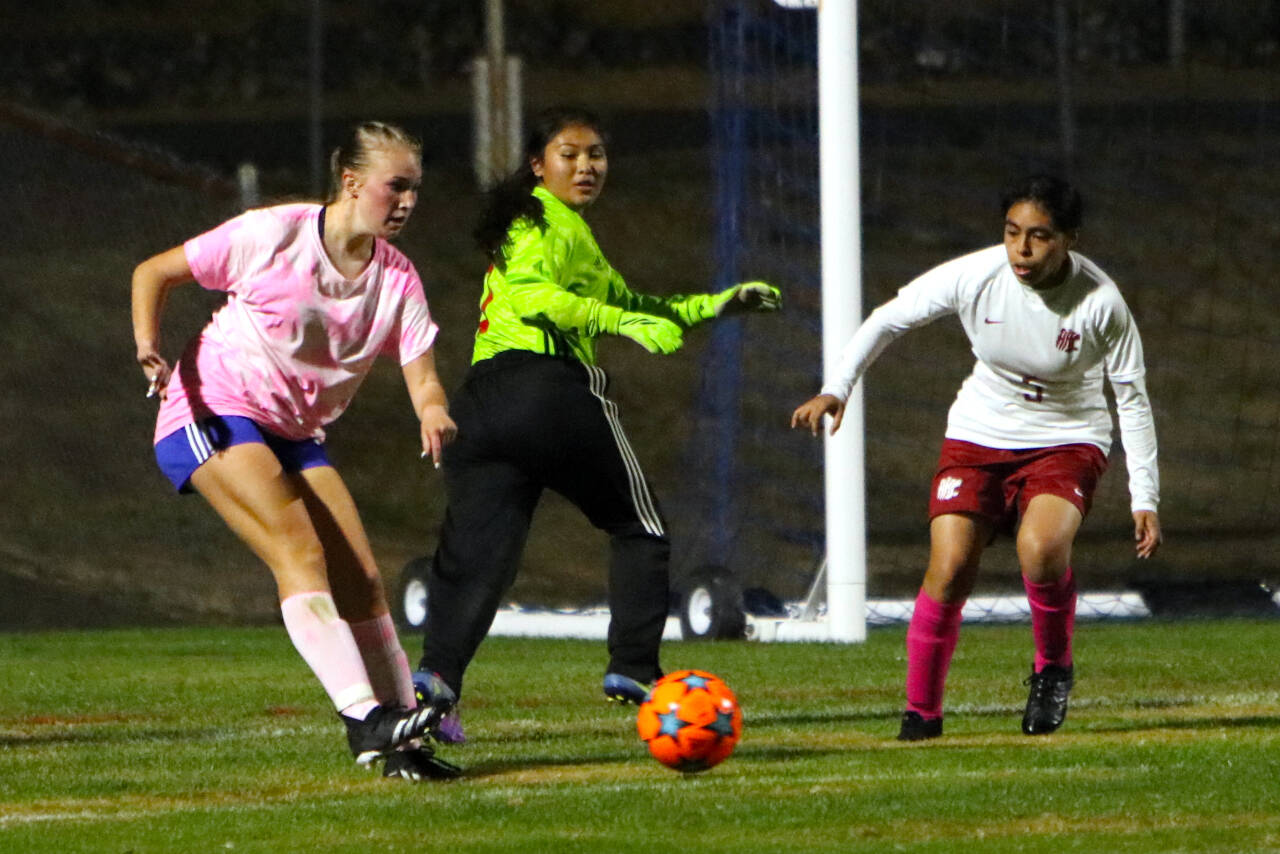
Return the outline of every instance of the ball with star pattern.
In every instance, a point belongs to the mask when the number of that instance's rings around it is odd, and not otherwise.
[[[723,680],[711,673],[699,670],[681,670],[667,675],[657,682],[640,708],[637,717],[637,732],[653,756],[664,765],[685,773],[704,771],[724,761],[733,751],[741,735],[742,714],[734,694]]]

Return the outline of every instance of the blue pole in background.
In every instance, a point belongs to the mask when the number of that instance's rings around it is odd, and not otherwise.
[[[724,290],[737,282],[744,189],[746,110],[744,101],[745,15],[737,2],[724,3],[712,40],[712,67],[718,70],[713,106],[716,228],[714,240],[715,290]],[[743,323],[739,317],[714,323],[705,360],[700,404],[705,408],[700,422],[706,426],[697,441],[710,444],[707,455],[710,485],[705,523],[708,562],[728,568],[736,529],[735,485],[741,399]]]

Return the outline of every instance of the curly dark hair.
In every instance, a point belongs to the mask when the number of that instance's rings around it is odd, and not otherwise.
[[[1079,228],[1083,221],[1084,206],[1081,195],[1071,183],[1054,175],[1039,173],[1020,178],[1008,184],[1000,194],[1001,216],[1005,215],[1011,207],[1020,202],[1031,201],[1041,206],[1050,216],[1056,228],[1062,231],[1073,231]]]

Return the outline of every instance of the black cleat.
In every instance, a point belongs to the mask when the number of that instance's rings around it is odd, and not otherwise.
[[[625,705],[629,704],[638,705],[644,703],[648,696],[651,686],[645,684],[629,677],[618,673],[606,673],[603,682],[603,691],[607,700]]]
[[[907,711],[902,714],[900,730],[897,736],[898,741],[920,741],[935,738],[942,734],[943,724],[941,717],[927,719],[915,711]]]
[[[394,751],[387,755],[382,776],[388,778],[398,778],[414,782],[420,782],[424,780],[445,780],[454,779],[461,776],[462,770],[458,767],[436,757],[430,747],[421,747]]]
[[[418,706],[441,705],[447,708],[430,734],[439,743],[464,744],[466,739],[456,704],[457,700],[456,695],[437,673],[429,671],[420,671],[412,673],[412,681]]]
[[[349,747],[358,764],[367,765],[395,751],[399,747],[424,736],[449,709],[434,705],[420,707],[407,711],[401,708],[378,706],[363,721],[340,714],[347,729]]]
[[[1036,735],[1052,733],[1060,727],[1066,717],[1069,694],[1073,685],[1073,669],[1048,664],[1041,672],[1033,672],[1023,683],[1031,686],[1022,723],[1023,734]]]

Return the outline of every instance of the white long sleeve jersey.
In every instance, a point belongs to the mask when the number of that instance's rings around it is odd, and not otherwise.
[[[1110,450],[1112,423],[1103,391],[1104,375],[1114,389],[1122,443],[1125,449],[1133,511],[1157,509],[1159,489],[1154,422],[1144,383],[1145,370],[1141,340],[1130,311],[1114,282],[1096,265],[1076,252],[1069,253],[1070,274],[1062,284],[1044,292],[1018,282],[1009,265],[1005,247],[999,244],[944,263],[913,280],[867,318],[844,348],[838,377],[829,380],[821,391],[845,401],[859,378],[889,343],[906,332],[949,314],[958,315],[977,361],[949,410],[946,437],[995,448],[1018,449],[1077,443],[1095,444],[1105,455]]]

